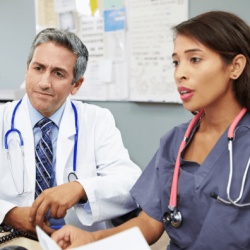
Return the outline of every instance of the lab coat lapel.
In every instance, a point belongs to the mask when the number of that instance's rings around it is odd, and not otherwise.
[[[35,190],[35,175],[36,175],[34,147],[34,139],[33,130],[31,124],[29,112],[27,102],[27,95],[25,95],[17,111],[15,121],[15,127],[20,130],[21,133],[23,138],[24,146],[24,160],[29,179],[29,188],[31,187],[32,192],[36,191]]]
[[[63,176],[64,170],[69,159],[72,155],[73,150],[74,146],[74,136],[76,132],[75,125],[75,118],[73,109],[69,98],[67,98],[65,108],[62,119],[60,125],[58,136],[57,144],[56,167],[56,175],[57,185],[59,185],[63,183]],[[73,169],[73,159],[72,157],[72,161],[69,162],[69,167]]]

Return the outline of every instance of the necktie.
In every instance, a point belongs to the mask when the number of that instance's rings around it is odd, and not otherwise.
[[[36,171],[36,179],[35,198],[42,193],[45,189],[50,188],[50,182],[52,170],[53,158],[53,150],[51,141],[49,136],[54,123],[48,118],[45,117],[39,121],[35,126],[36,127],[40,127],[42,134],[41,138],[38,143],[35,149]]]

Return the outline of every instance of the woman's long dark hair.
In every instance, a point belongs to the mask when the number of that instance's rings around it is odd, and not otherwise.
[[[244,69],[240,77],[234,81],[234,91],[236,99],[240,105],[246,108],[250,112],[250,28],[242,19],[231,13],[219,11],[212,11],[200,15],[181,23],[173,28],[175,35],[180,34],[190,37],[192,37],[219,54],[226,65],[230,64],[236,55],[241,54],[245,56],[247,61]]]

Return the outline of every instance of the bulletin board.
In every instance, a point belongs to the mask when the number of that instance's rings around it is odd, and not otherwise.
[[[162,102],[181,103],[174,79],[174,67],[172,62],[173,44],[173,34],[171,27],[179,23],[188,19],[188,0],[98,0],[99,10],[99,16],[90,16],[79,13],[75,4],[75,0],[36,0],[37,22],[38,32],[45,27],[57,27],[62,28],[62,23],[68,29],[77,34],[89,50],[89,62],[84,76],[85,80],[81,88],[76,95],[71,97],[71,99],[101,101],[125,101],[148,102]],[[39,26],[39,22],[45,26]]]

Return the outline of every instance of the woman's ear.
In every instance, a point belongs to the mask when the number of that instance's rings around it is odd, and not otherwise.
[[[239,54],[235,56],[231,64],[231,69],[232,69],[231,71],[230,78],[234,80],[238,79],[242,73],[246,65],[246,59],[244,55],[240,54]]]

